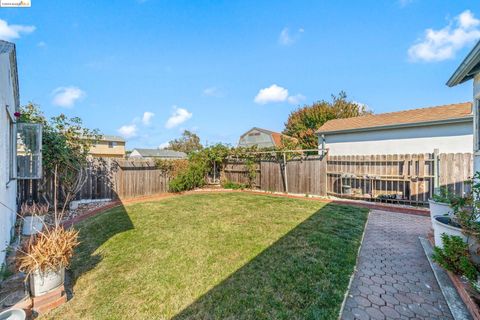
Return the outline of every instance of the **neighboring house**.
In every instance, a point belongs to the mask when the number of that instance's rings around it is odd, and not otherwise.
[[[15,132],[15,118],[14,113],[19,110],[19,95],[15,45],[4,41],[0,41],[0,266],[5,262],[5,250],[10,241],[15,223],[17,207],[16,202],[17,184],[15,178],[15,166],[16,148],[14,132]]]
[[[286,139],[290,140],[294,142],[298,141],[295,138],[276,132],[260,128],[254,127],[240,136],[238,144],[239,147],[251,147],[256,146],[260,148],[283,147],[283,140]]]
[[[92,145],[88,153],[94,157],[108,157],[121,158],[125,158],[126,154],[125,147],[126,142],[122,137],[108,135],[104,135]]]
[[[187,159],[187,154],[183,152],[176,151],[164,149],[141,149],[137,148],[133,149],[129,156],[129,159],[157,159]]]
[[[436,149],[443,153],[466,153],[471,152],[473,137],[473,125],[472,104],[467,102],[455,104],[380,114],[332,120],[328,121],[318,129],[317,133],[319,138],[319,148],[324,147],[329,150],[329,155],[361,155],[384,154],[401,154],[424,153],[432,152]]]
[[[480,118],[479,120],[480,112],[480,40],[465,58],[447,82],[447,86],[452,87],[467,81],[473,79],[473,108],[474,120],[473,131],[474,131],[472,144],[474,157],[474,172],[480,171]]]

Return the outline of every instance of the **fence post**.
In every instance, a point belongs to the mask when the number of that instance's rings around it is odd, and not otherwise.
[[[284,174],[285,190],[286,193],[288,193],[288,186],[287,169],[286,154],[284,151],[283,156],[283,160]]]
[[[440,181],[439,180],[439,149],[434,149],[433,155],[434,157],[433,165],[434,175],[434,194],[438,194]]]

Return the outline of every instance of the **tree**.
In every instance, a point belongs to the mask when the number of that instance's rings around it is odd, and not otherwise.
[[[315,102],[311,105],[305,105],[290,113],[284,129],[283,133],[292,137],[297,138],[302,148],[307,149],[313,149],[318,147],[318,139],[315,132],[326,122],[333,119],[354,117],[364,115],[371,114],[371,111],[367,111],[365,106],[352,101],[348,101],[346,93],[342,91],[336,96],[332,94],[332,102],[323,100]]]
[[[89,151],[92,144],[101,137],[96,130],[91,130],[84,127],[81,119],[77,117],[69,118],[63,114],[47,120],[37,105],[31,103],[21,108],[19,122],[38,123],[42,124],[42,163],[45,179],[41,180],[44,184],[52,178],[60,180],[60,189],[63,195],[63,207],[65,207],[82,187],[86,180],[86,171]],[[44,193],[44,200],[49,202],[53,199],[47,199]]]
[[[194,151],[198,151],[204,148],[203,147],[197,134],[194,133],[188,130],[184,130],[181,137],[173,140],[169,142],[169,146],[166,148],[176,151],[184,152],[188,154]]]

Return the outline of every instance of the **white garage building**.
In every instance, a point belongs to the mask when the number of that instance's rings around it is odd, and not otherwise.
[[[360,155],[383,154],[403,154],[430,153],[437,149],[442,153],[463,153],[472,152],[473,140],[473,122],[472,105],[470,102],[394,112],[349,118],[330,120],[317,130],[319,141],[319,148],[326,147],[331,155]]]

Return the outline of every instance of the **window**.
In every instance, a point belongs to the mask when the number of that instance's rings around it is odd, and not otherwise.
[[[25,123],[17,123],[16,128],[16,156],[17,170],[16,174],[18,179],[40,179],[42,175],[42,128],[41,124]]]
[[[115,148],[113,147],[117,146],[117,142],[113,141],[109,141],[108,143],[108,147],[111,148]]]

